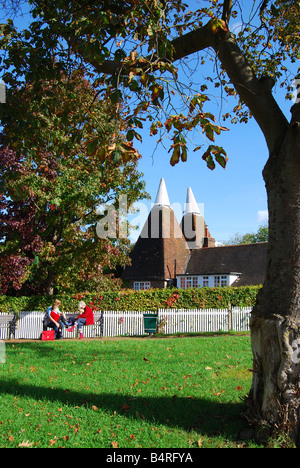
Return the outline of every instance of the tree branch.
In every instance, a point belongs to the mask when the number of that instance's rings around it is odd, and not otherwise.
[[[229,18],[230,20],[231,13],[233,6],[233,1],[231,0],[224,0],[223,6],[223,10],[222,19],[227,25],[229,22]]]
[[[273,153],[279,145],[280,146],[289,124],[286,118],[272,95],[273,80],[269,79],[265,80],[259,80],[255,75],[252,69],[243,54],[237,43],[234,35],[230,33],[226,33],[222,32],[215,35],[215,42],[213,46],[218,58],[243,102],[245,102],[264,134],[270,153]]]
[[[211,46],[213,41],[213,35],[211,29],[211,23],[209,22],[208,24],[194,31],[192,31],[183,36],[178,37],[171,42],[173,49],[173,54],[168,54],[162,60],[168,60],[174,62],[195,53],[205,49]],[[98,61],[88,59],[88,60],[98,73],[102,73],[110,75],[127,75],[132,64],[128,63],[126,60],[122,62],[110,60],[106,60],[102,63],[96,62]],[[74,35],[69,37],[68,40],[74,51],[79,52],[84,58],[84,51],[86,47],[85,42]],[[144,68],[148,68],[152,58],[149,57],[149,62],[145,63]],[[142,69],[144,65],[138,64],[139,68]],[[158,60],[158,56],[154,56],[154,60]]]
[[[225,32],[220,27],[218,32],[213,32],[212,23],[210,20],[206,25],[179,37],[175,39],[171,43],[174,52],[161,59],[174,62],[200,51],[209,48],[213,48],[224,69],[227,73],[240,98],[248,107],[264,134],[270,153],[273,153],[282,141],[288,126],[288,122],[272,95],[273,79],[260,80],[257,78],[238,45],[235,36],[229,32]],[[106,61],[100,64],[95,61],[90,61],[97,72],[113,75],[114,74],[127,75],[132,64],[125,61],[124,62]],[[72,46],[80,52],[85,48],[84,41],[74,37],[70,39]],[[224,0],[224,14],[227,19],[233,5],[231,0]],[[150,58],[149,62],[145,63],[145,68],[149,68]],[[156,55],[155,60],[160,60]],[[144,67],[140,63],[139,68]]]

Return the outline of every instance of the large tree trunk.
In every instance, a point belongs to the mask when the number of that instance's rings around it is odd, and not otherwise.
[[[45,286],[46,294],[50,296],[52,296],[54,293],[54,286],[55,278],[54,271],[52,267],[49,267]]]
[[[251,333],[253,357],[253,378],[252,387],[248,400],[248,418],[256,425],[256,433],[265,437],[277,431],[292,439],[300,447],[300,302],[300,128],[296,117],[297,106],[295,106],[292,122],[279,152],[270,156],[264,170],[264,177],[268,196],[269,216],[269,239],[267,272],[264,285],[252,314],[251,325]]]

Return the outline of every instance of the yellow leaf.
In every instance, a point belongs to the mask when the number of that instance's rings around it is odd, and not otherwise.
[[[35,444],[33,442],[31,443],[28,441],[21,441],[23,442],[19,444],[18,447],[33,447],[31,446]]]
[[[55,439],[50,439],[49,444],[51,446],[53,446],[58,440],[58,438],[53,438]]]

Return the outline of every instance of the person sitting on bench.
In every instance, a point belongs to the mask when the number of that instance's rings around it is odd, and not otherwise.
[[[78,305],[79,310],[80,314],[74,320],[73,318],[74,323],[76,321],[72,327],[67,330],[68,332],[72,332],[74,329],[76,325],[77,325],[79,333],[80,333],[80,339],[84,338],[83,337],[82,328],[85,325],[93,325],[94,323],[94,316],[93,311],[90,307],[86,305],[84,301],[80,301]],[[69,319],[70,321],[73,319]]]

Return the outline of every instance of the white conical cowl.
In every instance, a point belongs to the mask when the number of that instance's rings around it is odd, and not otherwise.
[[[165,182],[166,181],[162,178],[160,182],[159,188],[157,194],[155,202],[155,205],[160,206],[165,206],[170,207],[170,203],[169,199]]]
[[[191,187],[189,187],[187,191],[186,203],[185,206],[184,215],[189,214],[196,214],[200,215],[201,214],[193,193]]]

